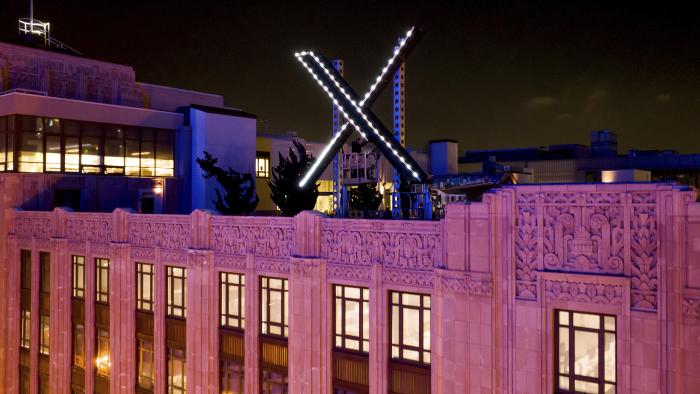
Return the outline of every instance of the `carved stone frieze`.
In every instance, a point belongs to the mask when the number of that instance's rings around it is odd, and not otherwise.
[[[128,239],[131,244],[137,246],[152,247],[159,246],[166,249],[174,249],[183,250],[189,247],[190,240],[191,224],[189,216],[179,215],[157,216],[151,217],[151,215],[129,215],[128,226]]]
[[[604,284],[581,281],[552,280],[547,279],[543,281],[544,291],[544,296],[547,301],[557,300],[562,301],[573,301],[587,303],[622,306],[624,292],[625,290],[622,285]]]
[[[435,275],[431,272],[395,269],[384,269],[382,272],[382,279],[385,284],[403,285],[427,288],[434,288]]]
[[[246,261],[245,257],[241,256],[237,256],[224,254],[214,254],[213,258],[214,266],[218,267],[222,267],[242,269],[246,269]]]
[[[343,279],[361,281],[371,281],[371,268],[368,266],[360,266],[344,264],[335,264],[327,263],[327,277],[334,279]]]

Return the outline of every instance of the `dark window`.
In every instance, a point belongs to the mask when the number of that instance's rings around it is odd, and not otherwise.
[[[221,392],[229,394],[244,394],[244,366],[236,361],[222,359],[221,362]]]
[[[256,171],[256,177],[261,178],[270,178],[270,152],[256,151],[256,161],[255,165]]]
[[[154,292],[154,268],[153,264],[141,263],[137,263],[137,309],[142,311],[153,312]]]
[[[63,207],[70,208],[76,212],[80,211],[80,190],[62,189],[54,189],[54,207]]]
[[[184,351],[179,349],[168,348],[168,394],[182,394],[186,393],[186,365]]]
[[[45,294],[50,294],[51,290],[51,286],[50,273],[51,273],[50,266],[50,254],[47,252],[40,252],[40,291]]]
[[[72,255],[72,296],[75,298],[83,299],[85,292],[85,256]]]
[[[221,316],[221,326],[229,328],[244,329],[244,293],[245,279],[244,275],[234,273],[220,272],[220,294]]]
[[[288,280],[280,278],[260,277],[261,289],[261,333],[264,335],[270,335],[285,338],[288,336]]]
[[[279,372],[267,369],[262,369],[260,376],[260,390],[261,394],[275,394],[288,393],[288,379],[287,375]]]
[[[32,276],[31,267],[32,263],[31,258],[31,250],[20,250],[21,272],[21,288],[27,290],[31,290]]]
[[[81,323],[73,323],[73,338],[72,342],[73,360],[73,365],[78,367],[85,368],[85,326]]]
[[[172,317],[185,318],[186,316],[186,268],[169,266],[167,268],[167,315]]]
[[[138,338],[138,364],[137,368],[138,374],[138,386],[147,390],[153,390],[154,386],[154,347],[152,339]]]
[[[556,310],[554,314],[555,358],[555,384],[557,393],[614,393],[616,389],[616,320],[615,316]]]
[[[365,352],[369,352],[369,289],[350,286],[334,285],[334,302],[333,306],[334,314],[334,347],[348,350]]]
[[[40,340],[39,353],[47,356],[49,355],[50,347],[50,317],[46,315],[40,315]]]
[[[401,292],[390,292],[390,321],[391,333],[390,356],[394,359],[423,364],[430,364],[430,305],[431,299],[429,295],[425,295]]]
[[[102,258],[95,258],[96,266],[96,281],[95,285],[96,291],[96,301],[100,303],[109,303],[109,260]]]

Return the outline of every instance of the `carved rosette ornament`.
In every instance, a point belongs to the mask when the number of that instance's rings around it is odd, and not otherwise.
[[[682,309],[684,315],[693,318],[700,318],[700,297],[685,297],[683,300]]]

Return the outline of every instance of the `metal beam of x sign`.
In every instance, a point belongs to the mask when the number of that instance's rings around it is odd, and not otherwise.
[[[426,182],[427,176],[420,167],[405,149],[395,140],[393,136],[369,109],[384,88],[391,80],[393,76],[422,37],[422,31],[413,27],[407,33],[399,42],[387,64],[382,70],[380,74],[361,100],[348,84],[324,57],[310,52],[303,52],[295,54],[298,60],[303,64],[349,121],[342,126],[340,130],[325,147],[299,183],[299,187],[303,188],[309,183],[314,184],[322,172],[330,162],[333,156],[351,136],[353,129],[357,130],[363,137],[372,141],[388,159],[392,166],[409,177],[419,182]]]

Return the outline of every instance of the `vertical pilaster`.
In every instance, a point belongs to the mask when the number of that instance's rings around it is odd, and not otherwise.
[[[135,267],[130,260],[130,245],[121,243],[111,243],[112,260],[110,262],[110,356],[112,364],[110,374],[110,392],[133,393],[135,389],[135,363],[136,351],[135,328],[135,309],[136,305],[135,298]]]
[[[244,365],[245,377],[244,375],[245,392],[249,394],[259,393],[259,350],[258,341],[260,322],[259,310],[260,301],[258,283],[258,278],[255,272],[254,263],[254,256],[248,255],[246,258],[245,281],[245,327],[244,334],[245,348]]]
[[[331,368],[331,356],[329,344],[326,338],[329,337],[326,308],[330,294],[326,282],[326,268],[325,261],[317,258],[298,258],[294,257],[290,260],[291,268],[290,272],[289,333],[289,388],[291,393],[326,393],[331,392],[330,382],[327,371]]]
[[[0,392],[17,393],[19,390],[19,370],[15,367],[19,365],[20,311],[20,272],[19,249],[17,245],[17,240],[13,235],[7,238],[7,249],[5,253],[5,262],[6,268],[5,273],[8,284],[17,284],[7,286],[4,294],[6,297],[6,326],[3,327],[6,333],[5,338],[6,344],[5,355],[4,359],[5,365],[0,365],[0,369],[4,369],[4,389],[0,389]]]
[[[31,268],[32,274],[31,283],[31,297],[30,316],[31,320],[30,325],[31,332],[30,337],[30,394],[39,394],[39,381],[38,377],[39,363],[40,314],[39,300],[40,276],[40,270],[39,253],[36,247],[36,241],[33,237],[31,251]]]
[[[165,266],[161,258],[160,248],[155,248],[154,279],[154,362],[155,372],[154,393],[165,393],[167,386],[167,365],[166,342],[166,322],[165,324],[167,303],[166,292],[166,273]]]
[[[386,293],[382,288],[382,266],[378,263],[374,263],[371,269],[370,300],[369,304],[370,308],[370,321],[375,323],[370,325],[370,333],[369,341],[370,345],[369,358],[369,394],[382,394],[387,392],[387,355],[388,343],[384,328],[387,322],[386,313]]]
[[[50,269],[51,274],[50,279],[51,292],[50,303],[50,384],[52,393],[70,393],[71,365],[71,266],[68,251],[68,241],[63,238],[55,238],[51,240]]]
[[[90,242],[86,242],[85,273],[85,339],[86,343],[85,350],[85,393],[93,393],[95,385],[95,371],[96,349],[95,343],[96,339],[95,322],[95,302],[96,298],[95,267],[95,263]]]
[[[218,289],[212,258],[214,254],[209,250],[189,250],[186,284],[186,302],[187,308],[186,331],[186,365],[187,387],[188,392],[201,393],[217,393],[219,384],[218,373],[218,320],[216,296]]]

